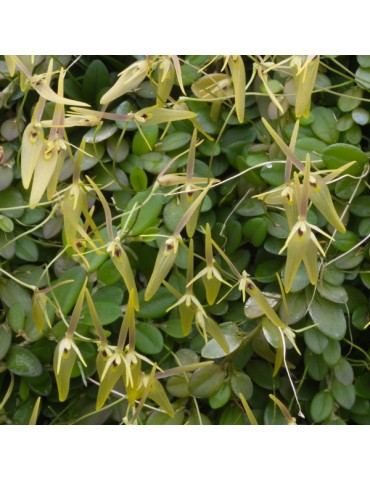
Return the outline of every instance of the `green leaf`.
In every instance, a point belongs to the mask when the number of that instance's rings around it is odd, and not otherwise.
[[[7,318],[7,322],[9,326],[13,331],[13,332],[18,333],[24,329],[25,317],[25,312],[23,306],[19,303],[14,303],[10,308],[8,312]],[[1,360],[1,355],[0,358]]]
[[[9,218],[3,215],[0,215],[0,228],[3,232],[8,233],[12,232],[14,229],[14,225],[13,221]]]
[[[366,325],[368,324],[369,318],[369,311],[367,305],[361,305],[355,309],[352,314],[351,319],[353,326],[359,330],[364,330]]]
[[[321,296],[335,303],[346,303],[348,299],[348,295],[344,287],[340,286],[332,285],[323,282],[318,284],[317,289]]]
[[[331,414],[334,408],[334,400],[332,394],[329,392],[321,391],[315,395],[311,402],[310,407],[310,413],[314,422],[319,423],[328,418]]]
[[[253,218],[244,223],[242,230],[244,235],[250,242],[254,247],[258,247],[262,245],[266,237],[268,229],[268,222],[262,217],[256,217],[258,218]]]
[[[2,360],[6,355],[10,347],[12,338],[12,333],[7,323],[6,324],[5,322],[0,324],[0,360]]]
[[[161,212],[164,200],[162,195],[154,195],[148,202],[141,206],[150,195],[150,191],[138,192],[129,202],[126,208],[127,214],[122,216],[121,224],[123,229],[125,226],[130,230],[130,235],[135,236],[139,235],[155,222]],[[133,214],[127,226],[126,225],[127,220],[130,211],[134,206],[136,204],[137,211]]]
[[[24,205],[24,201],[22,195],[19,190],[14,187],[15,186],[11,186],[4,190],[0,191],[0,212],[2,212],[7,216],[11,218],[17,218],[21,217],[24,211],[24,208],[20,208],[12,209],[15,207],[21,207]],[[5,209],[12,208],[9,210]]]
[[[310,377],[317,381],[320,381],[324,379],[328,373],[329,370],[327,365],[324,361],[322,355],[318,355],[313,353],[308,349],[306,349],[304,355],[304,359],[306,367],[307,365],[307,370]]]
[[[142,322],[142,323],[137,324],[136,329],[135,345],[138,350],[145,354],[156,354],[161,352],[163,348],[164,344],[163,336],[158,328],[151,324]]]
[[[243,413],[241,409],[233,405],[229,405],[223,409],[218,422],[220,426],[221,425],[244,425],[245,423],[243,416]]]
[[[209,403],[212,409],[217,409],[222,407],[227,404],[230,399],[231,395],[231,391],[230,384],[226,382],[220,387],[221,388],[209,397]]]
[[[335,240],[333,244],[333,247],[342,252],[345,252],[353,248],[359,241],[359,239],[355,233],[349,230],[348,229],[345,233],[337,232],[336,231]]]
[[[351,203],[349,208],[351,213],[352,213],[357,216],[362,217],[370,217],[370,196],[362,195],[361,196],[354,198]]]
[[[368,161],[367,155],[359,148],[352,145],[341,143],[337,143],[329,146],[323,151],[322,158],[326,168],[332,169],[336,169],[352,161],[356,161],[356,164],[353,165],[344,172],[347,174],[357,176],[361,174],[363,170],[365,165]]]
[[[39,376],[35,377],[30,377],[26,379],[27,384],[30,388],[36,395],[45,396],[49,396],[53,387],[50,373],[44,370]]]
[[[328,338],[316,328],[311,328],[304,331],[304,339],[307,346],[313,353],[317,354],[321,354],[326,348],[328,344]]]
[[[211,366],[202,367],[196,370],[192,375],[189,382],[189,392],[194,396],[200,398],[210,397],[213,394],[220,389],[224,381],[225,374],[224,371],[220,365],[209,365]]]
[[[83,268],[76,266],[78,267],[74,267],[65,273],[52,283],[52,287],[66,280],[72,280],[72,282],[63,285],[53,290],[53,293],[56,298],[61,309],[64,315],[68,315],[74,306],[80,293],[82,287],[84,283],[86,276],[86,272]]]
[[[352,112],[352,117],[356,124],[363,126],[367,124],[369,122],[370,116],[369,112],[366,110],[362,108],[355,108]]]
[[[370,89],[370,69],[368,68],[359,67],[356,71],[355,76],[356,82],[357,80],[358,85],[366,89]]]
[[[362,88],[357,87],[352,87],[345,91],[342,96],[339,97],[338,101],[338,105],[339,109],[343,112],[349,112],[359,106],[362,100],[363,92]],[[357,97],[355,98],[346,98],[349,97]]]
[[[145,171],[143,170],[139,167],[136,167],[130,171],[130,182],[135,191],[138,192],[145,190],[147,187],[148,180]]]
[[[354,385],[356,393],[358,397],[366,399],[370,399],[370,372],[366,372],[366,373],[362,375],[357,378]]]
[[[189,380],[184,376],[174,376],[169,379],[166,386],[167,391],[172,395],[179,398],[186,398],[190,396],[190,394],[188,388],[188,384]]]
[[[325,362],[328,366],[328,367],[332,368],[337,364],[341,357],[341,346],[339,341],[331,339],[329,339],[328,344],[322,355]]]
[[[166,137],[155,145],[155,151],[162,152],[166,152],[175,150],[185,146],[189,143],[191,139],[191,135],[188,133],[179,131],[181,132],[176,132],[166,135]]]
[[[90,63],[83,76],[82,84],[83,94],[83,98],[92,103],[95,102],[98,94],[104,87],[109,87],[110,81],[109,71],[101,60],[95,59]]]
[[[297,139],[294,152],[298,159],[305,162],[307,153],[309,153],[312,161],[320,158],[323,151],[327,146],[327,144],[316,138],[304,137]]]
[[[115,134],[117,130],[117,126],[113,123],[107,122],[101,126],[93,127],[89,129],[85,136],[86,143],[98,143],[102,142],[106,140]]]
[[[220,328],[225,338],[227,344],[229,348],[229,355],[234,351],[241,345],[242,339],[240,332],[237,326],[233,324],[222,324]],[[204,346],[201,353],[204,358],[213,359],[223,358],[227,355],[223,349],[214,338],[207,342]]]
[[[146,153],[151,152],[151,150],[154,146],[158,138],[159,129],[157,125],[150,125],[141,127],[141,132],[136,130],[132,143],[132,154],[141,156]],[[145,138],[144,140],[143,135]]]
[[[150,302],[145,302],[144,297],[145,291],[141,290],[139,293],[139,302],[141,306],[140,310],[136,314],[138,318],[148,319],[148,318],[152,319],[163,318],[166,314],[168,308],[175,303],[175,298],[164,286],[160,286],[154,295],[150,300]]]
[[[279,387],[280,382],[278,377],[273,377],[273,369],[270,363],[260,360],[252,360],[247,363],[246,372],[254,383],[268,390],[271,390]]]
[[[108,325],[114,322],[122,316],[121,306],[116,304],[111,301],[96,301],[94,298],[94,303],[100,322],[103,326]],[[89,311],[86,306],[81,313],[81,317],[79,320],[79,324],[93,326],[93,322]]]
[[[15,253],[18,258],[27,262],[36,262],[39,256],[39,252],[37,244],[28,237],[23,237],[18,239],[16,243],[16,249]]]
[[[354,386],[351,384],[345,385],[340,382],[336,379],[333,379],[332,384],[332,393],[336,402],[341,406],[346,409],[351,409],[356,401],[356,392]]]
[[[248,400],[252,397],[253,391],[253,385],[251,380],[249,376],[243,372],[234,372],[231,377],[231,387],[235,395],[239,398],[239,394],[242,393],[245,399]]]
[[[309,312],[313,322],[317,324],[319,330],[328,337],[338,341],[343,338],[346,332],[346,320],[343,311],[338,305],[323,298],[319,295],[315,295],[310,307]]]
[[[348,130],[353,126],[354,122],[351,114],[346,114],[344,115],[338,119],[337,124],[337,129],[339,132],[343,132]]]
[[[273,163],[266,165],[261,168],[260,174],[263,179],[267,183],[272,186],[276,187],[282,185],[284,182],[284,177],[285,165],[280,163]]]
[[[290,232],[286,216],[279,214],[280,213],[271,212],[269,215],[270,222],[268,224],[268,233],[274,237],[284,239],[288,238]]]
[[[356,56],[358,63],[359,63],[361,67],[366,68],[370,67],[370,55],[358,55]]]
[[[304,292],[300,293],[288,293],[286,296],[286,300],[288,308],[288,318],[287,320],[289,325],[295,324],[305,316],[306,312],[307,305],[306,298]],[[284,318],[285,312],[284,305],[285,304],[281,303],[279,313],[280,318]]]
[[[345,139],[350,143],[354,145],[359,145],[362,139],[362,131],[359,125],[355,124],[353,124],[345,133]]]
[[[242,216],[258,216],[263,214],[266,212],[266,208],[263,202],[257,199],[249,198],[247,198],[241,202],[238,206],[236,210],[236,213]]]
[[[349,385],[353,383],[354,379],[354,373],[352,367],[348,361],[343,357],[342,357],[335,366],[333,370],[334,372],[335,377],[338,381],[344,385]]]
[[[27,377],[36,377],[42,374],[42,366],[38,358],[29,350],[23,347],[17,346],[13,346],[9,349],[6,361],[7,361],[7,367],[9,371],[17,375]]]
[[[336,120],[335,116],[333,112],[330,108],[320,107],[316,107],[311,110],[314,116],[314,120],[311,126],[312,130],[318,138],[328,144],[332,144],[338,141],[339,133],[336,128]]]

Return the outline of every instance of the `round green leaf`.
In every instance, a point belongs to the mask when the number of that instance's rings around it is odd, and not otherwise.
[[[253,218],[248,220],[243,226],[243,234],[250,242],[253,246],[258,247],[262,245],[266,237],[268,229],[268,222],[264,218],[259,217]]]
[[[25,317],[25,312],[23,306],[19,303],[14,303],[9,310],[7,317],[7,320],[8,324],[12,330],[16,333],[18,333],[24,329]]]
[[[337,124],[337,129],[339,132],[343,132],[346,131],[352,127],[354,123],[353,119],[351,114],[346,114],[344,115],[338,119]]]
[[[284,177],[285,165],[278,163],[272,163],[262,167],[260,174],[263,179],[270,185],[276,187],[282,185],[284,182]]]
[[[354,384],[356,395],[361,398],[368,399],[370,399],[370,372],[366,372],[366,373],[362,375],[357,378]]]
[[[246,400],[250,399],[253,393],[253,385],[251,380],[249,376],[243,372],[234,372],[231,377],[231,387],[235,395],[239,398],[240,392]]]
[[[112,323],[122,316],[121,306],[109,301],[96,301],[94,298],[94,304],[100,321],[103,326],[108,325]],[[81,313],[81,317],[79,321],[80,325],[88,325],[93,326],[93,322],[89,311],[86,306]]]
[[[333,247],[342,252],[345,252],[353,248],[359,241],[359,239],[355,233],[349,230],[348,229],[345,233],[337,232],[336,231],[335,240],[333,244]]]
[[[130,171],[130,182],[135,191],[138,192],[145,190],[147,187],[148,180],[145,171],[143,170],[139,167],[136,167]]]
[[[346,409],[351,409],[355,402],[356,398],[356,394],[354,386],[352,384],[346,385],[343,384],[336,379],[333,379],[332,384],[332,393],[336,402],[341,406]]]
[[[304,355],[304,360],[307,367],[307,370],[310,377],[317,381],[320,381],[324,379],[328,373],[328,367],[324,361],[322,355],[318,355],[313,353],[308,349],[306,349]]]
[[[147,354],[156,354],[160,352],[163,348],[164,342],[163,337],[159,329],[152,324],[142,322],[136,325],[136,330],[135,345],[142,353]]]
[[[335,377],[338,381],[344,385],[349,385],[353,383],[354,377],[354,373],[352,367],[348,361],[343,357],[342,357],[335,366],[333,370],[334,372]]]
[[[155,150],[161,152],[166,152],[175,150],[185,146],[190,142],[191,136],[189,133],[183,132],[174,132],[176,133],[169,134],[162,140],[155,145]]]
[[[354,175],[356,176],[361,174],[363,170],[365,165],[368,161],[367,155],[361,151],[358,147],[351,145],[340,143],[328,146],[323,152],[322,159],[326,167],[330,169],[335,169],[353,161],[357,162],[345,171],[346,174]]]
[[[217,409],[223,407],[230,399],[231,395],[231,391],[230,384],[226,382],[220,387],[221,388],[209,397],[209,403],[212,409]]]
[[[270,363],[260,360],[252,360],[247,363],[246,372],[253,381],[256,384],[268,390],[272,390],[275,388],[279,388],[280,380],[279,382],[279,377],[273,377],[273,369]]]
[[[311,110],[314,116],[314,120],[311,125],[311,129],[319,139],[329,144],[337,142],[339,137],[339,133],[336,127],[336,119],[334,114],[332,110],[328,108],[322,107],[316,107]]]
[[[327,336],[335,340],[339,340],[344,337],[346,330],[346,320],[342,309],[336,304],[327,300],[316,294],[311,304],[309,311],[311,317],[314,323],[316,323],[320,331]]]
[[[27,377],[36,377],[42,374],[42,366],[38,358],[29,350],[23,347],[17,346],[11,346],[8,352],[7,359],[7,364],[8,370],[17,375]]]
[[[159,131],[158,125],[150,125],[141,127],[141,129],[136,131],[132,143],[132,153],[135,155],[142,155],[151,151],[157,140]]]
[[[12,186],[10,187],[4,190],[0,191],[0,212],[3,212],[7,216],[13,218],[17,218],[21,217],[24,211],[24,208],[12,209],[15,207],[21,207],[25,204],[22,196],[19,190]],[[5,210],[9,208],[11,210]]]
[[[304,339],[307,346],[312,352],[316,354],[320,354],[324,351],[328,344],[328,338],[315,327],[304,331]]]
[[[210,396],[220,389],[224,381],[225,374],[224,371],[220,365],[211,365],[209,366],[203,367],[196,370],[192,375],[189,382],[189,391],[193,396],[201,398],[209,397]]]
[[[358,84],[358,85],[364,88],[369,89],[370,87],[370,68],[366,68],[360,67],[356,70],[355,77]]]
[[[81,267],[74,267],[68,271],[61,276],[58,280],[52,282],[52,287],[66,280],[72,280],[72,282],[63,285],[54,289],[53,292],[64,315],[67,315],[71,311],[75,304],[78,296],[81,290],[86,277],[86,271]]]
[[[362,126],[367,124],[369,122],[370,116],[369,112],[366,110],[362,108],[355,108],[352,112],[352,117],[353,119],[356,123],[357,124]]]
[[[179,398],[186,398],[190,396],[188,388],[188,384],[189,380],[184,376],[174,376],[169,379],[166,386],[167,391],[172,395]]]
[[[370,66],[370,55],[358,55],[356,56],[358,63],[359,63],[361,67],[365,68],[369,68]]]
[[[319,423],[328,418],[331,414],[333,410],[334,406],[334,400],[332,394],[329,392],[321,391],[315,395],[311,402],[310,407],[310,413],[314,422]]]
[[[341,346],[339,341],[331,339],[329,339],[328,344],[322,355],[325,362],[331,369],[333,367],[337,364],[341,357]]]
[[[338,101],[338,105],[339,109],[343,112],[349,112],[359,106],[362,100],[363,92],[362,88],[355,86],[357,87],[352,87],[345,91],[342,96],[339,97]],[[348,98],[350,97],[356,97],[354,98]]]
[[[141,290],[139,293],[139,301],[141,308],[136,314],[138,318],[142,318],[146,319],[149,318],[154,319],[161,318],[165,316],[168,308],[175,303],[176,300],[172,294],[163,286],[161,286],[150,300],[150,302],[145,302],[144,299],[145,290]]]
[[[104,122],[102,126],[92,127],[85,135],[86,143],[99,143],[104,141],[114,135],[117,130],[117,126],[113,123],[109,122]]]
[[[224,336],[229,348],[229,354],[236,350],[240,345],[242,341],[242,338],[239,330],[237,326],[233,324],[225,324],[219,326]],[[225,352],[215,339],[211,339],[210,341],[206,343],[202,349],[202,355],[204,358],[213,359],[222,358],[227,355]]]

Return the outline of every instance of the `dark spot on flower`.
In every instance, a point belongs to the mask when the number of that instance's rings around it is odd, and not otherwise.
[[[310,180],[310,182],[309,182],[311,187],[315,188],[316,186],[317,188],[317,184],[316,180]]]
[[[254,287],[253,283],[249,282],[247,284],[247,289],[252,290],[254,289]]]
[[[144,119],[148,118],[148,115],[147,114],[144,114],[140,117]]]
[[[190,197],[192,197],[194,193],[193,191],[189,191],[188,193],[187,191],[187,196]]]
[[[69,350],[66,348],[64,348],[63,352],[66,356],[68,354]]]
[[[299,227],[297,231],[299,236],[302,237],[304,234],[303,230],[300,228]]]
[[[117,247],[116,249],[115,247],[114,254],[116,257],[120,257],[121,253],[120,249]]]
[[[171,244],[166,244],[166,250],[168,251],[172,251],[174,248],[175,247]]]
[[[81,241],[77,241],[76,243],[76,247],[79,249],[83,247],[83,245]]]
[[[118,365],[116,361],[117,360],[113,360],[112,365],[115,369]]]
[[[106,351],[104,350],[102,350],[102,356],[105,358],[107,358],[108,355]]]

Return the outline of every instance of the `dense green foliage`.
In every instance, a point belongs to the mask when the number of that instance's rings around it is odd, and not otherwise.
[[[304,57],[226,57],[198,56],[170,57],[54,57],[48,74],[49,58],[19,56],[0,60],[0,423],[17,424],[251,424],[366,424],[370,423],[369,291],[370,287],[370,196],[368,179],[370,107],[370,56]]]

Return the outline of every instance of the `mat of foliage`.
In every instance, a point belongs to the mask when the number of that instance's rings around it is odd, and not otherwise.
[[[370,286],[370,194],[369,190],[370,56],[195,56],[3,56],[0,60],[0,424],[222,424],[370,424],[369,290]]]

